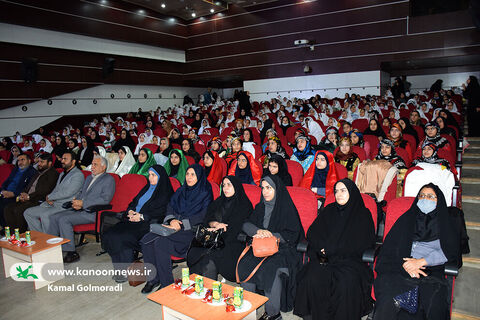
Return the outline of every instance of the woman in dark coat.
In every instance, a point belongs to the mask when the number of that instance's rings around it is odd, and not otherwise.
[[[116,141],[113,147],[113,151],[118,152],[118,150],[122,147],[127,146],[133,153],[134,149],[135,151],[136,145],[128,131],[125,129],[121,129],[120,139]]]
[[[449,318],[450,301],[447,299],[448,287],[444,274],[445,263],[460,266],[461,260],[460,242],[461,236],[461,223],[460,216],[454,216],[449,213],[444,196],[439,187],[431,183],[422,187],[409,210],[399,217],[387,235],[376,262],[375,270],[377,274],[374,285],[376,301],[374,319],[411,319],[442,320]],[[397,309],[394,304],[395,297],[411,290],[418,286],[418,308],[416,314],[410,314],[402,309]]]
[[[77,164],[81,167],[88,167],[92,162],[94,155],[94,144],[90,137],[84,136],[81,139],[81,148],[77,154]]]
[[[120,270],[126,269],[134,260],[134,250],[140,251],[140,246],[139,242],[142,237],[149,232],[151,223],[156,223],[163,220],[165,216],[167,206],[173,194],[173,189],[169,178],[164,168],[158,165],[153,165],[149,170],[148,184],[143,187],[129,205],[126,211],[122,213],[122,221],[107,230],[102,236],[102,247],[108,252],[112,259],[115,269]],[[115,276],[114,280],[118,282],[123,282],[127,280],[125,276]]]
[[[218,274],[220,274],[229,281],[235,282],[235,268],[238,257],[245,247],[244,243],[237,240],[238,235],[241,231],[242,225],[252,212],[253,208],[251,203],[245,192],[241,182],[234,176],[226,176],[222,182],[222,193],[216,200],[209,205],[203,224],[208,227],[218,230],[220,229],[224,231],[221,236],[225,244],[223,248],[211,250],[201,247],[191,247],[187,256],[187,262],[191,273],[201,274],[209,278],[217,280]]]
[[[63,155],[67,149],[67,146],[65,141],[65,137],[61,135],[57,135],[59,136],[56,136],[55,145],[52,152],[55,155],[56,159],[54,166],[56,168],[60,168],[62,167],[61,160]]]
[[[285,186],[278,176],[267,176],[261,180],[262,193],[261,200],[256,206],[248,221],[244,223],[242,229],[249,236],[260,238],[274,236],[280,239],[279,252],[267,258],[249,281],[241,284],[248,291],[262,290],[269,299],[265,306],[265,313],[262,319],[279,319],[281,310],[286,312],[292,309],[295,290],[295,278],[301,264],[301,255],[296,249],[297,243],[304,238],[304,233],[297,210]],[[238,264],[238,270],[240,281],[245,280],[262,259],[254,256],[250,249]]]
[[[308,248],[307,254],[310,260],[299,272],[294,314],[304,317],[309,316],[313,319],[358,320],[370,311],[372,306],[370,295],[373,276],[371,269],[362,261],[362,255],[365,250],[373,246],[375,239],[374,225],[371,214],[365,206],[358,188],[350,179],[342,179],[335,184],[335,202],[324,207],[307,232]]]
[[[164,230],[163,235],[152,232],[147,233],[141,240],[141,245],[145,264],[149,264],[156,267],[156,272],[154,277],[149,277],[145,286],[142,290],[142,293],[149,293],[157,286],[164,287],[174,282],[172,272],[171,255],[178,257],[186,257],[189,247],[194,235],[192,227],[203,222],[208,206],[213,200],[212,188],[206,178],[204,170],[199,164],[194,164],[189,166],[186,173],[185,182],[173,195],[167,208],[167,212],[162,225],[153,225],[153,228],[157,227]]]

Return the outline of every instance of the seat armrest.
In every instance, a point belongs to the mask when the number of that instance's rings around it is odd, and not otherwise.
[[[445,275],[450,276],[454,276],[454,277],[458,276],[459,270],[457,265],[453,263],[446,263],[445,265],[445,269],[444,271]]]
[[[249,237],[244,233],[239,233],[237,237],[237,240],[241,242],[245,242],[247,241],[247,237]]]
[[[368,263],[372,263],[374,262],[379,250],[381,247],[381,243],[376,243],[374,246],[374,247],[369,248],[364,251],[362,257],[362,261]]]
[[[304,239],[305,240],[300,241],[297,245],[297,251],[300,252],[304,253],[307,252],[308,246],[308,241]]]
[[[112,205],[110,204],[105,204],[103,205],[94,205],[89,207],[84,210],[87,212],[92,213],[104,210],[108,210],[112,209]]]

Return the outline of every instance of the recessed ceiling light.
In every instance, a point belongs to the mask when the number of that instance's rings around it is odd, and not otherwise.
[[[109,2],[106,0],[101,0],[100,3],[102,4],[106,4]]]
[[[169,21],[170,23],[174,23],[176,21],[175,18],[171,17],[173,18],[169,18]]]
[[[210,13],[214,13],[216,11],[213,9],[214,8],[210,9]]]
[[[140,15],[144,15],[145,14],[145,10],[141,9],[140,9],[136,12]]]
[[[196,13],[194,12],[192,12],[191,15],[192,17],[196,17]]]
[[[166,6],[165,3],[162,3],[161,6],[163,8],[167,7]]]

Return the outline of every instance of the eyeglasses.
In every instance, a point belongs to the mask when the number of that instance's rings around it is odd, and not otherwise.
[[[420,194],[419,193],[418,198],[421,199],[435,200],[438,198],[435,195],[431,194],[422,194],[424,193]]]

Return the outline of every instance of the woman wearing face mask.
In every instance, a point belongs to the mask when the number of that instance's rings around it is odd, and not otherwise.
[[[152,153],[150,149],[146,148],[142,148],[139,153],[137,162],[133,165],[128,173],[133,174],[138,174],[143,175],[148,178],[148,171],[150,167],[156,164],[155,160]]]
[[[310,167],[305,174],[299,186],[312,190],[318,197],[324,198],[333,195],[333,187],[338,178],[335,166],[334,157],[330,152],[323,150],[318,150],[315,155],[315,161]]]
[[[167,207],[166,215],[163,220],[163,224],[157,227],[162,230],[162,234],[151,232],[147,233],[141,240],[141,245],[145,264],[155,265],[156,271],[155,277],[149,276],[146,284],[142,290],[142,293],[150,293],[156,286],[164,287],[173,283],[171,255],[178,257],[186,257],[191,242],[194,236],[192,227],[201,223],[204,219],[208,205],[212,202],[213,198],[212,189],[206,178],[204,170],[199,164],[193,164],[186,170],[185,182],[173,195]]]
[[[373,279],[373,274],[371,270],[362,260],[362,255],[365,250],[373,246],[375,239],[375,230],[371,214],[365,206],[360,193],[354,182],[348,179],[343,179],[335,183],[335,202],[324,207],[310,227],[307,234],[309,262],[302,268],[298,275],[298,285],[296,294],[294,314],[310,319],[358,320],[364,315],[371,311],[372,305],[370,296]]]
[[[280,126],[281,129],[284,135],[286,136],[287,131],[291,126],[289,118],[285,116],[283,116],[282,119]]]
[[[185,181],[185,174],[188,167],[188,162],[184,155],[182,151],[177,149],[173,149],[168,156],[169,160],[165,163],[164,167],[168,175],[175,178],[183,185]]]
[[[290,160],[300,163],[302,166],[304,174],[308,169],[315,160],[315,155],[314,157],[315,152],[312,147],[310,143],[310,138],[303,134],[299,134],[296,138],[296,148],[293,149],[293,154]]]
[[[267,258],[250,279],[242,284],[243,289],[253,292],[261,289],[269,299],[265,306],[265,314],[260,318],[272,320],[281,318],[280,310],[289,311],[293,306],[293,296],[297,273],[301,264],[301,256],[296,250],[296,244],[304,238],[304,232],[296,208],[286,188],[279,177],[274,175],[265,177],[261,182],[262,194],[261,199],[247,221],[243,225],[242,229],[248,236],[262,238],[274,236],[280,239],[279,252]],[[238,263],[239,281],[244,281],[263,258],[255,257],[250,249]]]
[[[284,158],[276,154],[272,154],[267,160],[267,167],[263,169],[263,174],[262,178],[268,175],[277,175],[281,179],[285,186],[292,186],[293,184],[291,175],[288,171],[288,167],[286,162]]]
[[[449,318],[449,301],[447,301],[447,294],[448,286],[444,274],[445,264],[449,263],[459,267],[461,262],[459,217],[450,215],[443,194],[437,186],[431,183],[422,187],[409,210],[402,215],[395,223],[387,235],[377,258],[375,270],[377,274],[374,284],[376,301],[374,319],[420,319],[433,320]],[[402,309],[398,309],[394,303],[394,298],[412,290],[418,286],[418,309],[416,314],[411,314]]]
[[[245,151],[241,151],[238,155],[236,160],[232,161],[231,166],[228,172],[229,175],[233,175],[237,177],[242,183],[255,185],[259,185],[262,174],[262,169],[259,163],[255,160],[251,154]]]
[[[203,221],[203,225],[214,230],[224,230],[221,236],[224,241],[225,247],[214,250],[210,250],[202,247],[191,247],[187,256],[187,263],[190,269],[190,272],[200,274],[212,279],[217,279],[219,273],[229,281],[235,282],[235,268],[238,257],[244,248],[244,244],[237,240],[238,235],[241,231],[242,225],[250,216],[253,210],[252,205],[245,192],[241,182],[234,176],[226,176],[222,182],[222,191],[220,196],[208,206],[207,212]]]
[[[214,151],[209,150],[204,153],[202,158],[203,162],[203,166],[208,180],[220,185],[223,175],[223,170],[220,161],[224,161],[219,158],[218,153]]]

